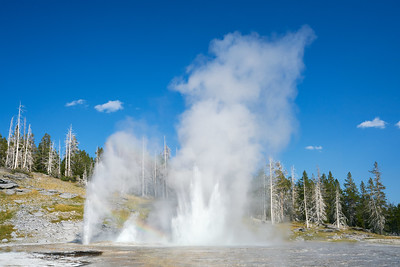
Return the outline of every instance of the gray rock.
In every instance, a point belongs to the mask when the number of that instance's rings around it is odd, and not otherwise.
[[[19,195],[24,194],[31,192],[31,190],[29,189],[16,189],[16,193]]]
[[[21,180],[28,178],[30,178],[30,176],[26,174],[22,173],[16,173],[14,174],[5,174],[2,176],[7,178]]]
[[[50,192],[50,190],[48,191],[42,190],[38,192],[43,195],[50,196],[57,194],[55,193]]]
[[[15,183],[4,179],[0,179],[0,189],[11,189],[17,187],[19,186]]]
[[[62,193],[58,196],[65,199],[71,199],[77,197],[77,194],[66,193]]]
[[[24,203],[24,200],[14,200],[14,202],[19,204]],[[21,207],[22,208],[23,208],[22,204]]]
[[[0,179],[0,184],[6,184],[12,182],[10,180],[6,179]]]
[[[0,184],[0,189],[11,189],[17,187],[17,184],[11,183],[7,184]]]
[[[4,243],[8,242],[8,239],[2,239],[3,244]]]
[[[44,215],[41,211],[37,211],[39,212],[35,212],[33,215],[37,217],[40,217]]]
[[[319,232],[324,232],[328,233],[335,232],[335,229],[320,229]]]
[[[5,192],[5,194],[10,195],[12,195],[16,193],[17,192],[13,189],[7,189],[3,192]]]

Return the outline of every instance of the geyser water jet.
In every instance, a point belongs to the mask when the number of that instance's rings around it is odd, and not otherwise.
[[[297,92],[296,86],[304,67],[303,56],[305,46],[311,42],[315,34],[307,25],[296,32],[287,34],[279,38],[268,39],[255,34],[245,35],[235,32],[211,42],[209,57],[202,57],[189,66],[185,76],[174,80],[170,85],[171,89],[181,93],[185,99],[187,108],[181,116],[177,129],[180,145],[176,155],[169,164],[167,181],[174,200],[164,202],[160,198],[148,217],[146,223],[164,231],[167,237],[162,241],[144,236],[137,238],[134,221],[136,217],[131,217],[122,230],[129,234],[121,236],[121,231],[115,234],[121,240],[135,242],[167,242],[180,245],[227,245],[248,242],[251,234],[242,223],[247,203],[247,191],[253,175],[267,154],[276,153],[288,143],[295,128],[296,122],[293,114],[294,102]],[[88,186],[85,210],[85,225],[84,242],[89,242],[102,230],[104,217],[111,213],[110,199],[116,194],[137,192],[140,187],[140,164],[137,138],[119,132],[108,140],[102,161],[96,168],[94,176]],[[127,142],[131,142],[131,148],[125,147]],[[118,185],[108,186],[112,182]]]

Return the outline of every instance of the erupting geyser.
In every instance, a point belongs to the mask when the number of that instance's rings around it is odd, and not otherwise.
[[[133,213],[125,223],[121,231],[108,232],[108,237],[104,236],[103,230],[106,218],[112,214],[114,197],[140,192],[143,173],[142,158],[150,158],[147,152],[143,155],[140,142],[130,133],[115,133],[107,142],[102,160],[96,167],[94,175],[87,188],[87,198],[85,210],[84,243],[92,241],[94,237],[126,242],[166,242],[179,245],[220,245],[239,244],[251,241],[250,232],[242,223],[247,203],[247,190],[254,173],[267,154],[275,153],[287,144],[296,124],[293,114],[293,103],[297,93],[296,85],[301,76],[304,48],[314,37],[314,33],[307,25],[294,33],[289,33],[279,38],[267,39],[256,34],[244,35],[237,33],[227,34],[222,40],[213,40],[210,45],[210,57],[201,57],[188,67],[187,77],[175,79],[170,88],[179,92],[185,97],[187,109],[182,115],[177,129],[180,145],[177,155],[169,161],[167,178],[169,194],[168,201],[157,200],[147,219],[141,219]],[[152,230],[143,231],[144,225]]]

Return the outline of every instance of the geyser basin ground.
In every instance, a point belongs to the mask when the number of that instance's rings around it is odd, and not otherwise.
[[[100,243],[89,245],[82,245],[69,243],[63,244],[29,245],[5,246],[0,247],[0,265],[24,266],[41,265],[81,266],[89,264],[96,266],[228,266],[238,265],[243,266],[335,266],[339,265],[354,266],[400,266],[399,245],[387,245],[364,243],[299,242],[289,242],[275,245],[266,246],[198,247],[174,247],[119,245],[104,243]],[[85,252],[89,253],[74,256],[74,251]]]

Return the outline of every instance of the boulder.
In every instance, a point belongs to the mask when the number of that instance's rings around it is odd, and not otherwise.
[[[335,229],[320,229],[319,232],[324,232],[329,233],[338,231]]]
[[[42,217],[44,214],[40,211],[36,212],[33,214],[33,215],[37,217]]]
[[[45,190],[40,190],[39,193],[43,195],[50,196],[57,194],[49,191],[54,191],[56,190],[51,190],[47,191]]]
[[[19,186],[15,183],[11,181],[4,179],[0,179],[0,189],[11,189],[17,187]]]
[[[25,194],[31,192],[31,190],[29,189],[17,189],[15,190],[18,195],[20,195]]]
[[[62,193],[58,196],[65,199],[70,199],[74,198],[78,196],[77,194],[66,193]]]
[[[18,173],[18,172],[14,174],[3,174],[3,178],[4,177],[12,179],[22,180],[28,178],[30,178],[30,176],[24,173]]]
[[[20,180],[29,178],[31,177],[27,174],[23,173],[18,173],[18,172],[14,174],[15,179],[19,179]]]
[[[4,193],[8,195],[12,195],[16,193],[15,189],[7,189],[3,191],[5,192]]]

